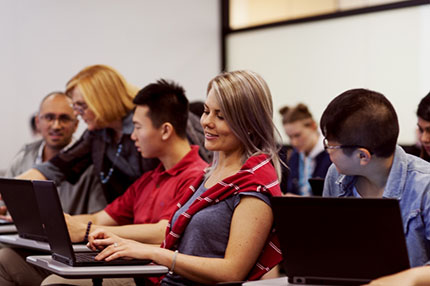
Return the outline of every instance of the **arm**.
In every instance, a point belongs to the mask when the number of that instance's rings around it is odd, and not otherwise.
[[[69,232],[72,242],[79,242],[83,241],[89,221],[93,222],[90,229],[91,233],[97,232],[98,230],[102,229],[121,237],[134,240],[141,242],[160,245],[164,239],[166,229],[168,222],[167,220],[160,220],[159,222],[151,224],[136,224],[119,226],[117,222],[104,210],[94,214],[78,215],[72,216],[65,214]]]
[[[82,242],[84,239],[89,220],[93,223],[90,230],[93,231],[97,228],[101,226],[112,226],[118,224],[103,210],[93,214],[88,214],[78,215],[72,216],[64,213],[66,221],[70,237],[72,242]]]
[[[90,229],[97,231],[101,230],[105,230],[113,234],[123,238],[132,240],[137,241],[142,243],[153,244],[158,246],[164,241],[168,220],[160,220],[159,222],[150,224],[135,224],[119,226],[96,226],[94,229],[93,227]]]
[[[224,258],[210,258],[193,256],[182,254],[177,255],[176,263],[174,272],[188,279],[201,283],[206,283],[210,284],[215,282],[243,280],[252,268],[261,252],[269,234],[273,221],[273,216],[271,208],[264,202],[257,198],[251,197],[244,197],[234,211],[230,229],[230,235],[226,251]],[[90,245],[94,248],[104,245],[110,245],[98,255],[98,259],[112,260],[123,256],[135,258],[144,258],[151,259],[156,263],[170,267],[172,263],[174,252],[170,250],[155,247],[133,241],[121,239],[108,233],[99,232],[96,236],[90,238]],[[112,245],[115,241],[117,245]],[[212,270],[217,268],[217,272]]]
[[[332,164],[329,168],[326,175],[324,183],[323,193],[323,197],[332,197],[337,196],[335,193],[335,183],[338,178],[339,175],[334,164]]]
[[[398,273],[380,278],[372,281],[368,286],[424,286],[430,284],[430,268],[427,266],[422,266],[420,267],[412,268]]]
[[[15,177],[18,179],[22,179],[37,180],[45,180],[47,179],[39,170],[32,168],[21,174]]]

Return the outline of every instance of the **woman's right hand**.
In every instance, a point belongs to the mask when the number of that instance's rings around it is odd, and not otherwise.
[[[159,249],[159,246],[149,245],[134,241],[135,240],[124,239],[112,233],[106,231],[102,229],[98,229],[89,235],[88,241],[88,247],[94,251],[98,250],[102,250],[96,257],[97,260],[104,260],[108,261],[120,258],[137,259],[152,259],[152,254],[154,250]]]

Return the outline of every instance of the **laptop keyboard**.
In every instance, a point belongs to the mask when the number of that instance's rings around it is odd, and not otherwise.
[[[88,262],[95,261],[95,256],[99,253],[97,252],[93,253],[89,252],[79,252],[75,253],[76,262]]]
[[[144,265],[149,263],[153,261],[146,259],[131,259],[120,258],[110,261],[99,260],[95,260],[95,256],[100,252],[75,252],[75,258],[77,263],[83,263],[86,265]]]

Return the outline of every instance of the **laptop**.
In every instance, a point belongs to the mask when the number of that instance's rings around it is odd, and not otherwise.
[[[32,182],[28,180],[22,180],[7,178],[0,178],[0,192],[16,227],[19,237],[27,239],[31,239],[39,241],[43,241],[47,242],[47,237],[42,225],[34,191]]]
[[[324,178],[314,177],[316,178],[309,178],[308,181],[311,187],[312,192],[313,196],[322,196],[324,187]]]
[[[122,259],[117,259],[110,261],[98,261],[94,259],[98,252],[74,252],[63,213],[60,201],[55,183],[52,181],[35,181],[33,183],[37,202],[39,206],[42,221],[47,234],[50,247],[53,259],[71,266],[89,266],[112,265],[142,265],[150,263],[152,260]]]
[[[409,268],[409,262],[399,205],[397,200],[393,199],[337,198],[313,197],[273,197],[271,200],[276,230],[279,238],[284,258],[283,264],[289,283],[302,284],[333,285],[360,285],[378,277],[398,272]]]

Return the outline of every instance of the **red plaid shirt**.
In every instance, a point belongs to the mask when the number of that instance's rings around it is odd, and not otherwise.
[[[190,206],[187,211],[183,213],[179,216],[172,229],[169,223],[167,228],[165,240],[161,246],[168,249],[176,249],[179,240],[186,228],[193,215],[202,209],[241,192],[260,192],[272,196],[277,196],[281,195],[278,179],[274,168],[268,155],[257,155],[248,159],[239,171],[235,174],[227,178],[210,188],[199,197]],[[247,280],[255,280],[259,278],[282,260],[282,255],[277,237],[273,228],[255,265],[247,277]],[[177,205],[178,209],[187,202],[204,179],[202,175],[185,193],[182,200]]]

